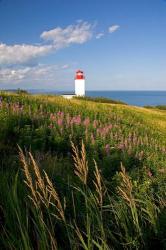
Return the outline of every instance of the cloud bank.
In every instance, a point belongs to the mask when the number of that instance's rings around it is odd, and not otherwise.
[[[0,84],[10,83],[11,84],[22,83],[25,81],[48,81],[55,82],[58,74],[59,76],[63,71],[69,68],[68,63],[62,66],[52,65],[42,65],[38,63],[39,58],[44,56],[75,44],[83,44],[85,43],[94,37],[98,39],[102,38],[105,34],[104,32],[94,33],[94,24],[87,22],[79,21],[75,24],[64,27],[55,27],[54,29],[43,31],[39,37],[43,40],[39,45],[33,44],[20,44],[8,45],[4,43],[0,43]],[[108,32],[111,33],[115,32],[121,26],[117,25],[109,26]]]
[[[32,67],[26,66],[22,67],[2,68],[0,70],[0,83],[7,83],[11,82],[14,84],[19,83],[25,81],[23,80],[29,81],[33,80],[34,81],[41,82],[46,80],[47,81],[55,81],[56,77],[58,72],[63,72],[63,70],[67,70],[70,66],[66,64],[65,65],[58,66],[60,65],[37,65]]]
[[[23,45],[7,45],[3,43],[1,43],[0,46],[0,64],[3,65],[3,64],[7,65],[16,64],[20,64],[25,63],[41,56],[43,56],[47,54],[52,50],[52,46],[50,45],[44,45],[39,46],[22,44]]]
[[[0,65],[22,64],[28,62],[29,62],[42,56],[44,56],[48,54],[52,51],[56,51],[63,48],[67,47],[72,44],[82,44],[86,42],[92,38],[92,35],[93,25],[87,22],[82,22],[82,21],[74,25],[70,25],[63,29],[59,27],[56,28],[51,30],[42,32],[40,36],[43,40],[48,42],[47,46],[43,44],[39,45],[15,44],[17,45],[7,45],[3,43],[0,44]]]

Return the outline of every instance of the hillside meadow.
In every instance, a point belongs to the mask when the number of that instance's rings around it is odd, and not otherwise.
[[[82,249],[88,250],[127,249],[166,249],[166,110],[141,108],[110,102],[79,99],[66,100],[61,97],[19,94],[1,92],[0,97],[0,249],[46,250],[65,249],[77,250]]]

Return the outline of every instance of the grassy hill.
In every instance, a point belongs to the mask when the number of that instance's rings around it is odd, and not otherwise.
[[[61,97],[47,96],[32,96],[19,94],[1,93],[0,102],[0,231],[0,249],[113,249],[145,249],[166,248],[166,138],[166,111],[155,109],[141,108],[120,104],[105,103],[99,100],[95,102],[91,100],[78,99],[66,100]]]

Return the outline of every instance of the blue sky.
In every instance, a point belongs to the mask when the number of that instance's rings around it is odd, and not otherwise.
[[[80,68],[85,72],[87,90],[166,90],[166,0],[0,0],[0,88],[52,89],[55,90],[72,90],[74,86],[74,75],[76,70]]]

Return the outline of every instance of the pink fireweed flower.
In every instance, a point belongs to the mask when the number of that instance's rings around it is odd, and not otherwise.
[[[78,115],[76,120],[76,124],[80,125],[81,123],[81,119],[80,115]]]
[[[50,119],[51,121],[55,121],[56,120],[56,116],[52,113],[50,115]]]
[[[123,143],[122,143],[120,144],[119,144],[117,148],[121,150],[123,150],[125,147]]]
[[[59,111],[58,113],[57,111],[57,116],[62,118],[63,116],[64,118],[64,112]]]
[[[93,128],[97,128],[98,122],[99,121],[95,120],[93,122]]]
[[[58,126],[62,126],[63,122],[63,119],[62,118],[58,118],[57,121]]]
[[[80,125],[81,123],[81,119],[80,115],[73,117],[71,121],[72,124]]]
[[[90,121],[89,117],[88,117],[84,119],[86,120],[83,121],[83,125],[87,127],[88,125],[89,127]]]
[[[151,177],[153,176],[152,172],[149,170],[147,173],[148,176]]]
[[[109,134],[110,130],[109,126],[105,126],[107,127],[103,127],[99,128],[96,130],[97,134],[98,135],[104,138]]]
[[[105,151],[108,156],[110,153],[110,146],[111,145],[107,144],[105,146]]]

